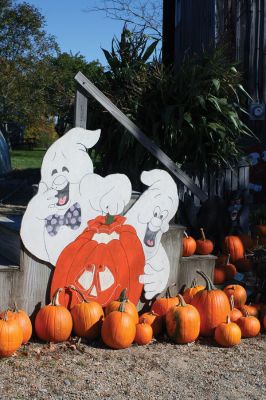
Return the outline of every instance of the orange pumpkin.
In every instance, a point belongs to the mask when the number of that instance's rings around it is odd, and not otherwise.
[[[234,297],[232,294],[230,297],[230,305],[231,309],[230,314],[230,319],[232,322],[236,322],[239,318],[243,316],[243,314],[240,309],[235,308],[234,303]]]
[[[145,259],[142,245],[133,226],[125,224],[126,218],[122,216],[110,217],[99,216],[88,222],[88,226],[81,235],[80,235],[64,249],[58,259],[54,273],[51,286],[51,294],[59,287],[64,287],[73,285],[79,289],[87,300],[96,301],[104,307],[110,302],[118,297],[122,288],[128,288],[128,297],[134,304],[138,303],[142,291],[143,285],[139,283],[139,277],[144,271]],[[75,303],[79,303],[78,295],[70,296],[68,292],[63,292],[60,298],[61,303],[70,309]]]
[[[240,285],[236,284],[232,284],[234,285],[228,285],[223,289],[229,300],[232,295],[234,296],[234,304],[236,308],[238,308],[242,306],[246,303],[247,297],[247,293],[244,287]]]
[[[60,305],[59,300],[59,294],[64,289],[59,288],[53,296],[50,304],[41,308],[36,316],[35,323],[35,331],[37,335],[41,340],[49,342],[62,342],[68,340],[72,330],[73,325],[71,313],[64,306]]]
[[[105,344],[109,347],[115,349],[121,349],[129,347],[133,342],[136,335],[136,326],[135,322],[131,316],[125,311],[125,302],[122,302],[119,307],[118,311],[113,311],[107,315],[103,322],[101,332],[102,339]]]
[[[263,322],[262,320],[263,324],[264,330],[266,330],[266,313],[263,318]]]
[[[170,339],[177,343],[182,344],[189,343],[194,341],[198,338],[200,330],[200,317],[199,313],[195,307],[189,304],[186,304],[182,295],[178,295],[179,299],[179,304],[169,309],[166,315],[166,327],[167,333]]]
[[[254,337],[258,335],[260,331],[260,322],[256,317],[252,316],[249,315],[247,311],[243,310],[244,311],[244,315],[235,322],[240,326],[242,337],[245,338],[249,338]]]
[[[85,299],[83,295],[78,289],[73,286],[69,286],[70,289],[77,292],[81,296],[82,302],[73,306],[70,312],[73,320],[73,329],[76,335],[80,337],[86,338],[89,340],[93,340],[100,336],[102,322],[104,317],[104,313],[102,308],[100,304],[93,301],[89,302]]]
[[[230,259],[233,263],[239,259],[244,257],[244,247],[242,242],[238,236],[237,236],[229,235],[231,236],[226,236],[224,240],[224,246],[227,254],[230,254]]]
[[[192,300],[196,293],[200,291],[205,289],[205,286],[201,285],[197,285],[196,280],[197,279],[193,279],[192,284],[191,282],[191,287],[184,290],[183,297],[186,303],[189,304],[190,304]]]
[[[155,300],[151,308],[151,312],[152,311],[160,316],[164,318],[168,310],[172,307],[178,304],[179,304],[179,298],[175,296],[173,297],[171,297],[170,290],[168,287],[165,296],[166,297],[162,297]]]
[[[226,254],[220,254],[216,256],[218,257],[217,258],[215,262],[215,266],[218,267],[224,266],[227,262],[228,258],[228,255]]]
[[[4,315],[0,321],[0,357],[6,357],[10,356],[21,346],[23,339],[23,333],[22,329],[17,320],[13,318],[9,319],[8,316],[8,312],[5,312]]]
[[[126,293],[127,293],[127,289],[125,289],[121,292],[120,296],[118,300],[114,300],[107,305],[105,309],[105,314],[107,315],[111,313],[113,311],[117,311],[119,308],[122,302],[126,303],[125,304],[125,312],[129,314],[133,319],[136,325],[138,323],[139,319],[138,312],[135,305],[128,299]]]
[[[202,238],[195,241],[197,246],[196,249],[196,253],[202,255],[207,255],[211,253],[212,253],[214,247],[212,241],[207,239],[206,238],[203,228],[200,229]]]
[[[192,300],[191,304],[199,311],[201,323],[200,324],[200,334],[204,336],[210,336],[214,334],[214,331],[217,326],[226,321],[226,317],[230,314],[230,306],[229,301],[225,293],[221,290],[217,289],[213,284],[210,279],[206,274],[201,271],[196,272],[203,277],[206,282],[206,289],[200,291],[196,294]]]
[[[195,253],[196,249],[196,242],[194,238],[190,236],[187,235],[185,231],[184,233],[185,237],[183,239],[183,250],[182,255],[183,257],[187,257],[191,256]]]
[[[139,323],[141,323],[145,321],[147,323],[152,327],[153,332],[153,336],[157,337],[158,336],[161,334],[163,325],[163,321],[161,316],[155,313],[151,310],[150,312],[143,313],[139,318]]]
[[[26,344],[30,339],[32,335],[32,324],[30,319],[28,315],[23,310],[19,310],[15,301],[13,311],[9,310],[7,311],[8,319],[13,319],[17,320],[22,329],[23,333],[23,339],[22,344]],[[0,318],[4,318],[5,312],[4,312],[0,314]]]
[[[138,344],[139,345],[145,345],[150,343],[152,339],[153,335],[153,331],[151,326],[144,320],[143,322],[137,324],[136,327],[136,334],[134,340],[134,342]]]
[[[235,266],[231,263],[229,263],[230,258],[230,254],[229,253],[226,257],[220,258],[218,262],[216,262],[216,266],[214,272],[214,284],[221,284],[228,280],[229,280],[233,279],[237,272],[237,270]]]
[[[227,320],[227,321],[219,325],[215,330],[214,338],[216,342],[220,345],[224,347],[232,347],[239,344],[241,341],[241,331],[238,325],[230,320],[230,318],[228,315]]]
[[[226,272],[225,268],[221,266],[222,267],[215,267],[214,270],[214,276],[213,280],[214,284],[219,285],[223,284],[226,280]]]
[[[259,318],[259,310],[256,305],[251,305],[253,304],[245,305],[247,304],[240,306],[240,311],[241,309],[242,313],[246,312],[249,314],[247,315],[253,316],[257,318]]]

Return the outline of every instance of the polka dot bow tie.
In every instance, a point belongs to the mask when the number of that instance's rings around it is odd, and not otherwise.
[[[81,209],[79,203],[75,203],[66,211],[64,215],[60,215],[56,214],[50,215],[45,219],[45,227],[47,231],[50,236],[56,236],[62,226],[66,226],[72,229],[73,230],[75,230],[79,228],[81,223]]]

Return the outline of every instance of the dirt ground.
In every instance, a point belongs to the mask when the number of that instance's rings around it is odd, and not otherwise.
[[[16,356],[5,359],[0,359],[0,399],[107,399],[118,400],[127,399],[172,400],[185,399],[210,400],[234,399],[243,400],[247,399],[258,400],[266,399],[266,334],[253,339],[243,339],[240,345],[231,349],[224,349],[216,346],[212,340],[205,339],[189,345],[175,345],[166,340],[154,341],[149,345],[140,347],[136,345],[124,350],[114,350],[108,349],[99,341],[88,345],[84,344],[78,345],[74,343],[45,345],[36,342],[32,343],[18,351]]]

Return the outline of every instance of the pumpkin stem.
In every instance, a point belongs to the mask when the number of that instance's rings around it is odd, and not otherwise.
[[[188,233],[187,235],[186,231],[184,231],[184,235],[187,239],[188,237]]]
[[[118,299],[118,301],[122,302],[124,301],[128,301],[127,294],[127,290],[129,289],[125,288],[121,293]]]
[[[178,294],[177,293],[178,300],[179,298],[179,302],[178,306],[184,307],[187,306],[187,305],[182,295]]]
[[[200,228],[200,230],[203,242],[204,241],[206,241],[206,238],[203,228]]]
[[[228,253],[227,260],[226,261],[226,265],[225,263],[226,267],[229,263],[230,257],[230,253]]]
[[[8,321],[8,311],[7,309],[4,313],[4,318],[3,319],[4,321]]]
[[[56,306],[60,306],[59,300],[59,296],[60,294],[63,290],[63,288],[58,288],[55,293],[53,297],[52,298],[50,305]]]
[[[216,290],[216,288],[210,279],[203,271],[197,270],[196,271],[197,273],[202,276],[206,283],[206,288],[208,291],[212,290]]]
[[[15,302],[14,300],[14,305],[13,312],[16,312],[16,314],[19,310],[17,304],[16,300]]]
[[[109,214],[109,213],[106,214],[105,223],[107,225],[109,225],[113,223],[115,218],[114,216]]]
[[[231,295],[230,298],[230,302],[231,310],[235,309],[234,308],[234,295]]]
[[[183,295],[185,291],[186,287],[186,284],[182,285],[182,286],[179,291],[180,294]]]
[[[227,315],[226,320],[227,325],[228,324],[231,323],[230,315]]]
[[[82,292],[77,288],[73,285],[69,285],[71,286],[67,286],[69,287],[67,288],[77,292],[80,296],[82,298],[82,302],[89,303],[85,297],[84,296]]]
[[[168,287],[166,291],[166,293],[165,297],[168,298],[172,298],[170,291],[170,288],[176,286],[176,283],[174,283],[169,286]]]
[[[126,300],[123,300],[119,306],[118,311],[121,312],[125,312],[125,310]]]
[[[241,306],[240,311],[243,313],[244,317],[249,317],[250,315],[248,311],[243,307],[242,308]]]
[[[195,278],[194,277],[191,284],[191,288],[195,288],[197,285],[197,283]]]

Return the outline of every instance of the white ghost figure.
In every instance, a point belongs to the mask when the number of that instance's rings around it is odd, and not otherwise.
[[[144,250],[146,265],[145,264],[144,275],[140,276],[139,281],[144,284],[145,298],[150,299],[165,289],[168,281],[170,270],[170,266],[168,257],[161,243],[162,234],[169,230],[169,221],[174,217],[178,207],[179,201],[176,185],[170,174],[163,170],[155,169],[150,171],[144,171],[141,176],[141,180],[148,188],[128,211],[126,215],[128,223],[134,226],[141,241]]]
[[[23,217],[21,228],[21,238],[26,248],[39,259],[55,264],[62,250],[80,234],[86,227],[88,220],[95,218],[97,215],[109,213],[113,215],[121,213],[131,197],[131,183],[125,175],[119,174],[110,175],[104,178],[93,173],[93,164],[86,150],[92,148],[100,138],[100,130],[90,131],[80,128],[73,128],[50,146],[43,159],[41,170],[41,179],[37,193],[30,201]]]

